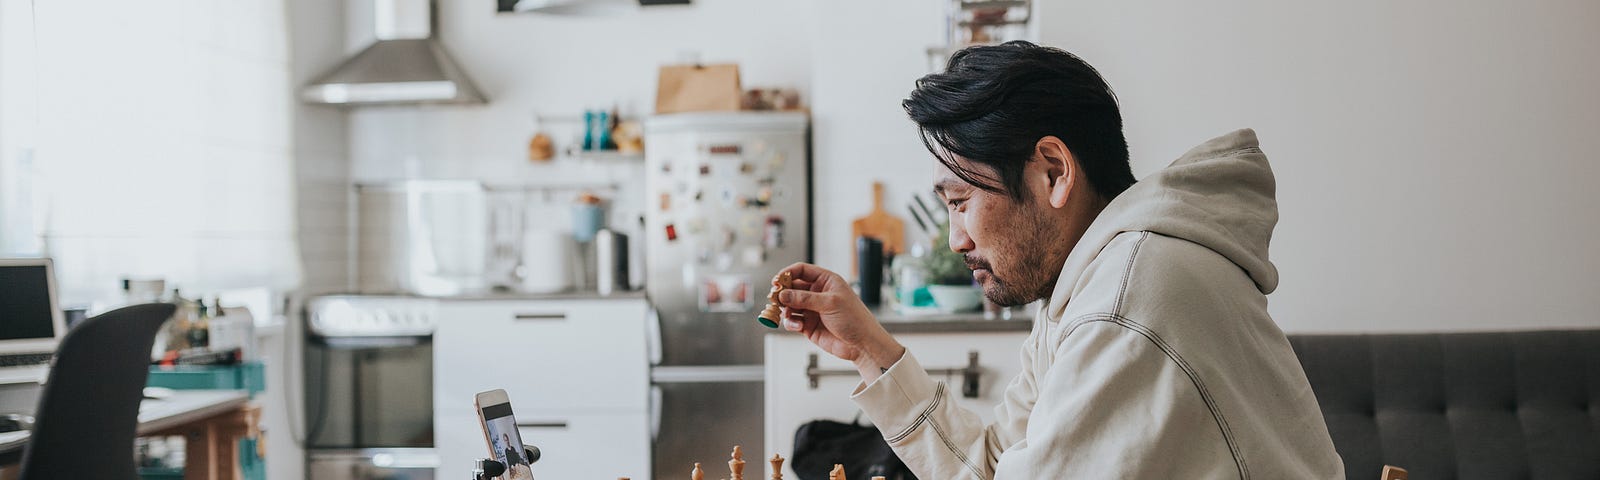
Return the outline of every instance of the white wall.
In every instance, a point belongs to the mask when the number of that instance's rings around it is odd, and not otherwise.
[[[349,115],[346,110],[336,107],[304,104],[296,101],[293,105],[292,153],[295,161],[298,235],[304,276],[301,289],[308,293],[348,290],[353,280],[349,266],[351,257],[349,205],[351,166],[348,132]],[[297,95],[299,87],[321,75],[352,52],[345,42],[345,9],[343,3],[320,0],[287,0],[290,60],[291,90],[284,94]]]
[[[1600,175],[1600,53],[1600,2],[1498,2],[1489,0],[1393,2],[1377,0],[1325,3],[1230,0],[1219,2],[1091,2],[1043,0],[1041,40],[1079,54],[1106,75],[1122,102],[1137,175],[1149,174],[1197,143],[1235,128],[1255,127],[1277,173],[1281,218],[1271,253],[1282,273],[1282,286],[1270,298],[1274,318],[1290,332],[1461,330],[1600,326],[1600,213],[1600,190],[1591,185]]]
[[[813,139],[815,202],[814,241],[817,264],[849,276],[854,246],[850,225],[852,220],[870,212],[873,181],[885,182],[885,210],[906,222],[908,242],[917,230],[906,208],[912,192],[922,192],[925,202],[930,199],[934,163],[900,104],[913,88],[915,80],[930,72],[925,48],[941,43],[944,33],[944,12],[939,3],[922,0],[890,0],[870,1],[827,0],[815,2],[818,20],[812,37]]]

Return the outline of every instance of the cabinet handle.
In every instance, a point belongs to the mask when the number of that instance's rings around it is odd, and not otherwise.
[[[517,320],[540,320],[563,321],[566,319],[567,315],[564,313],[516,313],[513,317]]]
[[[547,422],[518,422],[516,427],[523,428],[539,428],[562,429],[568,428],[568,422],[564,421],[549,421]]]
[[[965,367],[955,368],[925,369],[930,376],[951,375],[962,375],[962,395],[966,398],[979,398],[980,380],[983,369],[979,363],[979,351],[973,350],[968,353],[969,364]],[[809,389],[816,390],[821,376],[849,376],[858,372],[852,369],[825,369],[819,368],[819,359],[817,353],[809,353],[806,374],[808,381]]]

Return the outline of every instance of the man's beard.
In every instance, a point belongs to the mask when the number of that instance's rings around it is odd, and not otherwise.
[[[1011,236],[991,250],[990,256],[1008,264],[1003,279],[994,269],[988,259],[976,258],[969,254],[965,257],[967,265],[972,270],[988,270],[989,281],[983,286],[985,296],[990,302],[1007,307],[1021,306],[1049,296],[1053,292],[1065,255],[1057,254],[1062,250],[1061,239],[1053,235],[1043,218],[1036,211],[1019,226],[1019,235]]]

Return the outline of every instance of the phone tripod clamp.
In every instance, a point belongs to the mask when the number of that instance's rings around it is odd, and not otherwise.
[[[479,459],[474,462],[474,467],[472,473],[472,480],[491,480],[504,474],[509,470],[508,466],[503,463],[493,459]],[[541,456],[541,452],[536,446],[528,445],[524,445],[523,455],[526,460],[530,465],[537,462]]]

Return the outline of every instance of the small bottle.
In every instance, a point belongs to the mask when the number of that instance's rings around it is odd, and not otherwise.
[[[177,306],[172,318],[164,328],[168,339],[167,344],[167,351],[180,351],[188,348],[190,343],[188,332],[191,326],[192,313],[189,308],[190,304],[182,297],[179,288],[174,288],[166,301]]]
[[[203,300],[196,300],[196,320],[191,324],[187,333],[191,348],[203,348],[209,346],[209,326],[210,316],[206,305]]]

